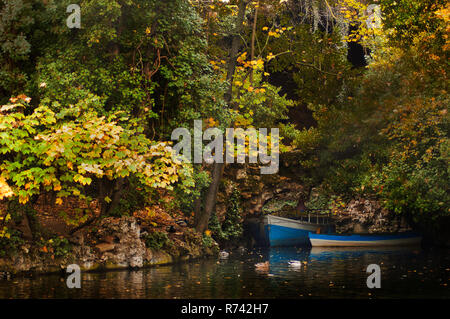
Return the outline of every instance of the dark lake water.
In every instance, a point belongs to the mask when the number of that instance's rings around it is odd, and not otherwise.
[[[241,254],[235,251],[225,260],[201,260],[196,262],[151,268],[135,271],[119,271],[100,273],[82,273],[82,287],[78,289],[67,289],[64,276],[59,275],[49,275],[30,278],[15,278],[8,280],[0,280],[0,298],[163,298],[168,299],[183,298],[450,298],[450,250],[411,248],[381,248],[377,249],[325,248],[302,249],[298,248],[275,248],[264,250],[255,250]],[[381,269],[381,289],[368,289],[366,282],[368,275],[365,270],[369,264],[378,264]],[[290,260],[303,261],[302,268],[288,266]],[[254,264],[269,261],[269,266],[257,270]]]

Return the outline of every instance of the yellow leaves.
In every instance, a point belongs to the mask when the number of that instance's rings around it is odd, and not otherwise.
[[[212,230],[207,230],[204,232],[206,236],[211,237],[212,232],[210,231]]]
[[[0,238],[5,238],[9,239],[11,235],[8,231],[8,229],[5,225],[1,231],[0,229]],[[9,215],[9,214],[5,217],[7,218]],[[0,219],[1,221],[1,217]]]
[[[210,127],[216,127],[218,126],[218,122],[213,118],[209,117],[211,118],[209,118],[204,121],[207,128]]]
[[[124,129],[112,120],[118,117],[99,117],[94,113],[88,113],[62,118],[51,112],[49,108],[42,105],[29,115],[17,112],[23,116],[17,118],[36,131],[34,135],[29,135],[25,138],[17,137],[17,147],[32,142],[33,150],[25,149],[29,157],[33,157],[42,164],[29,170],[21,179],[14,180],[14,192],[6,181],[10,182],[9,175],[13,174],[17,175],[17,170],[21,169],[21,163],[17,163],[17,168],[0,175],[0,200],[17,194],[20,204],[26,204],[34,194],[38,194],[42,191],[58,191],[56,204],[62,204],[62,199],[70,195],[84,197],[82,185],[90,185],[94,178],[101,178],[106,175],[110,180],[133,175],[143,184],[149,187],[170,189],[183,175],[183,187],[192,187],[192,167],[172,159],[173,149],[166,143],[154,143],[138,132],[132,129]],[[0,114],[0,125],[7,123],[8,117],[15,121],[13,116]],[[26,100],[27,96],[18,96],[12,100],[19,103],[21,99]],[[217,126],[216,120],[212,118],[208,120],[210,126]],[[0,131],[3,132],[4,128],[9,129],[9,125],[0,126]],[[226,64],[222,59],[218,64]],[[28,124],[25,120],[29,121],[33,125]],[[50,124],[56,121],[57,125]],[[9,104],[7,110],[12,108]]]
[[[63,202],[62,198],[58,198],[55,200],[55,204],[58,205],[62,205],[63,203]]]
[[[268,31],[269,28],[266,26],[261,29],[264,31]]]
[[[29,196],[27,195],[25,196],[19,196],[19,203],[22,204],[26,204],[29,200]]]
[[[1,200],[5,198],[10,197],[14,195],[14,193],[7,183],[3,177],[0,177],[0,200]]]
[[[78,182],[83,185],[90,185],[92,181],[90,178],[82,176],[83,175],[78,174],[74,176],[74,181],[77,182]]]
[[[441,9],[436,11],[435,14],[437,16],[441,19],[448,23],[449,21],[450,23],[450,4],[447,4],[447,7]]]
[[[79,168],[79,173],[83,174],[83,173],[87,172],[95,174],[99,176],[102,176],[104,173],[99,164],[90,164],[82,163]]]
[[[257,59],[259,60],[251,61],[252,65],[253,68],[256,69],[262,69],[264,66],[264,61],[261,59]]]
[[[151,33],[151,28],[149,27],[147,27],[145,31],[145,32],[147,35]]]
[[[0,221],[4,221],[2,222],[6,223],[11,220],[11,216],[10,214],[6,214],[6,216],[4,217],[0,216]],[[2,230],[6,231],[5,228]],[[0,233],[0,237],[2,237],[1,235]]]
[[[2,105],[0,108],[0,113],[2,112],[9,111],[17,107],[17,105],[15,104],[8,104],[6,105]]]
[[[247,52],[245,52],[241,54],[237,59],[238,62],[240,63],[244,63],[244,60],[245,62],[247,56]]]
[[[217,62],[214,61],[210,61],[210,63],[213,67],[213,69],[217,70],[221,68],[219,67]]]
[[[440,57],[434,54],[430,54],[429,57],[431,60],[435,61],[439,61],[440,59]]]
[[[274,56],[272,53],[269,53],[268,57],[267,55],[267,61],[269,61],[275,58],[275,54]]]

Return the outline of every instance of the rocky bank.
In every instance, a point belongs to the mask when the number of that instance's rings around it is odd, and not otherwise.
[[[343,209],[338,210],[334,218],[336,225],[336,231],[339,233],[390,233],[410,231],[413,230],[404,217],[400,218],[382,207],[379,202],[375,200],[365,199],[364,198],[351,200]]]
[[[23,245],[18,252],[9,257],[0,258],[0,273],[10,273],[14,274],[32,272],[41,273],[58,272],[66,269],[69,264],[78,264],[83,271],[118,269],[139,268],[167,264],[195,259],[203,257],[217,255],[219,250],[215,242],[209,247],[202,246],[201,237],[195,235],[188,227],[185,232],[180,232],[184,240],[175,241],[171,246],[158,250],[146,247],[145,240],[145,232],[141,232],[141,228],[135,217],[109,218],[102,219],[96,227],[97,232],[79,232],[70,237],[71,251],[64,256],[58,258],[38,247],[33,247],[28,244]]]

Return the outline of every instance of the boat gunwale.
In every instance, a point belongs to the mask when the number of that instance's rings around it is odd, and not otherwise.
[[[317,223],[300,220],[293,219],[269,214],[264,216],[264,223],[270,225],[270,219],[276,219],[287,222],[288,223],[292,223],[302,225],[308,225],[327,226],[334,225],[334,223],[328,220],[328,223]],[[319,217],[322,218],[330,218],[327,216],[322,216],[324,217]]]
[[[318,234],[312,233],[308,234],[311,241],[312,240],[334,241],[339,242],[364,242],[381,241],[398,240],[407,239],[422,238],[422,235],[412,232],[405,232],[403,233],[396,233],[360,234]]]

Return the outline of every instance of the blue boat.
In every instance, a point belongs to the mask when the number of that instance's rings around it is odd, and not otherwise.
[[[369,234],[365,235],[353,234],[345,235],[347,234],[320,234],[308,233],[312,247],[363,247],[386,246],[397,246],[416,245],[420,245],[422,239],[420,235],[410,232],[404,232],[406,233],[388,234]]]
[[[328,232],[332,226],[329,223],[329,218],[324,216],[319,217],[318,215],[314,216],[308,215],[298,220],[271,215],[267,215],[264,219],[264,225],[266,237],[268,242],[271,247],[280,246],[297,246],[310,245],[308,234],[312,232]]]

